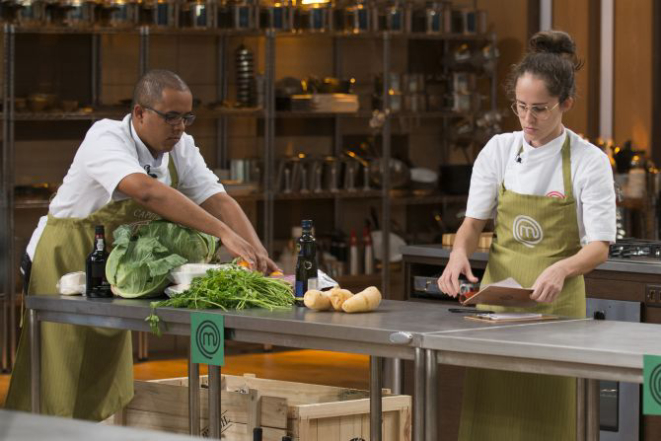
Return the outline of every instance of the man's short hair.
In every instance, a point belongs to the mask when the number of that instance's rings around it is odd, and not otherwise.
[[[138,105],[152,107],[162,99],[163,91],[168,88],[178,91],[186,92],[190,92],[190,88],[178,75],[171,71],[160,69],[155,69],[147,72],[139,79],[134,89],[133,98],[133,106]]]

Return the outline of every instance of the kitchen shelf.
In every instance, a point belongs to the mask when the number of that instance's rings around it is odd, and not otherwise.
[[[394,205],[419,205],[438,204],[461,203],[465,203],[467,199],[467,195],[444,195],[431,195],[425,196],[405,195],[391,198],[391,203]]]
[[[304,111],[277,111],[275,115],[279,118],[365,118],[371,118],[373,115],[373,110],[360,110],[357,112],[339,113]],[[471,114],[447,110],[445,111],[435,111],[413,112],[404,111],[404,112],[391,112],[390,115],[393,119],[400,118],[420,118],[424,119],[443,118],[457,118],[470,116]]]
[[[138,34],[147,33],[151,35],[214,36],[263,37],[270,33],[277,37],[296,37],[323,36],[342,39],[380,39],[388,36],[394,39],[451,41],[486,41],[493,38],[492,33],[478,34],[467,34],[451,33],[429,34],[421,32],[394,32],[384,31],[355,33],[340,31],[323,32],[302,30],[286,31],[260,29],[254,30],[242,30],[211,28],[204,29],[188,28],[171,28],[147,25],[128,27],[106,27],[102,26],[80,27],[50,26],[26,26],[14,25],[14,32],[24,34],[56,34],[89,35]]]
[[[49,200],[43,200],[39,199],[35,200],[24,200],[16,199],[14,205],[16,209],[48,209],[50,202]]]
[[[318,193],[311,192],[302,194],[300,193],[279,193],[274,196],[275,201],[287,201],[337,199],[374,199],[382,197],[382,191],[378,190],[363,191],[359,190],[351,192],[347,191],[330,192],[326,191]],[[391,204],[396,205],[421,205],[434,204],[457,203],[465,203],[467,199],[467,195],[448,195],[438,194],[423,196],[416,196],[410,193],[390,195]],[[265,199],[263,193],[252,193],[248,195],[232,195],[231,189],[228,189],[228,194],[238,201],[261,201]]]
[[[130,112],[129,108],[117,106],[111,107],[103,107],[90,111],[85,111],[81,110],[72,112],[51,111],[39,112],[14,112],[14,121],[92,121],[107,118],[121,118]],[[225,116],[231,116],[262,117],[266,114],[262,108],[234,108],[210,109],[201,107],[194,110],[196,117],[203,119],[217,118]],[[5,116],[1,113],[0,116]]]

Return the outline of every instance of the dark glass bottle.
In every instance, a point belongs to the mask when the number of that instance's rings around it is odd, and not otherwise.
[[[302,220],[302,235],[299,239],[297,244],[298,250],[298,255],[296,267],[295,299],[298,306],[303,306],[303,298],[306,291],[310,289],[318,289],[317,276],[318,269],[316,249],[316,241],[312,234],[313,221],[309,220]]]
[[[263,439],[263,431],[261,427],[255,427],[253,430],[253,441],[262,441]]]
[[[95,232],[94,247],[92,251],[88,256],[86,260],[86,295],[90,297],[111,297],[112,293],[110,290],[110,286],[107,281],[105,273],[106,262],[108,257],[108,253],[105,247],[105,235],[103,226],[95,226]]]

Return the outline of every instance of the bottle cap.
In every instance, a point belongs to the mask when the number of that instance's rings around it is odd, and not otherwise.
[[[102,225],[99,225],[95,226],[95,234],[104,234],[104,226]]]
[[[302,222],[301,224],[303,229],[308,229],[308,230],[312,229],[313,225],[313,221],[311,220],[302,220]]]

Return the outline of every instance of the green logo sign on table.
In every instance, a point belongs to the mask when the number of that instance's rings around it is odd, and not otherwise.
[[[224,366],[224,317],[218,314],[198,313],[191,313],[191,340],[192,362],[200,364],[206,364],[220,366]]]
[[[648,355],[644,355],[643,360],[643,413],[646,415],[661,415],[661,356]]]

